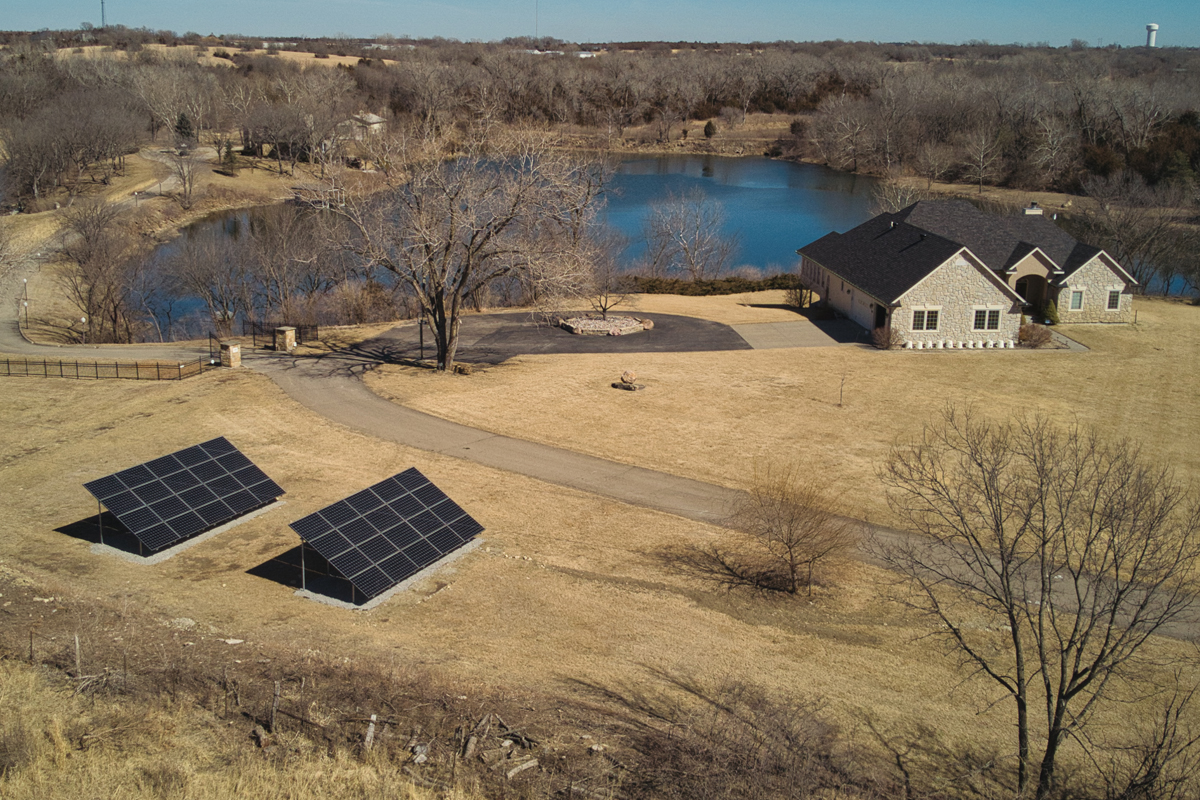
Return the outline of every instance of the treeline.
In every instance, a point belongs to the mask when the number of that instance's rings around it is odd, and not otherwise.
[[[1150,185],[1192,181],[1200,167],[1200,86],[1192,78],[1200,68],[1200,52],[1193,50],[1018,47],[979,44],[950,47],[845,43],[698,46],[610,45],[594,58],[577,58],[576,47],[553,41],[514,40],[498,43],[322,40],[282,44],[360,57],[349,67],[307,66],[266,54],[263,41],[109,29],[42,34],[39,40],[14,37],[0,59],[0,133],[9,156],[10,192],[24,197],[120,168],[120,155],[175,128],[183,115],[200,139],[240,132],[243,145],[283,141],[278,153],[310,154],[356,111],[412,119],[442,129],[503,123],[570,126],[616,141],[636,126],[639,136],[669,142],[688,120],[718,119],[721,129],[735,128],[755,111],[793,115],[792,134],[778,143],[774,152],[825,161],[839,169],[917,174],[929,179],[1078,192],[1089,176],[1107,177],[1129,169]],[[108,36],[122,58],[71,58],[56,49],[103,43]],[[556,45],[564,55],[534,55],[528,50]],[[220,67],[199,64],[200,53],[221,56]]]

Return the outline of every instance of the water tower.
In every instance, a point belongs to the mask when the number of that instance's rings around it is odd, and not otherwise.
[[[1146,25],[1147,35],[1146,47],[1156,47],[1156,34],[1159,28],[1158,24],[1151,23]]]

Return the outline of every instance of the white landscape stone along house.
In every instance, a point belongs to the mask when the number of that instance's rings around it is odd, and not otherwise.
[[[829,306],[868,329],[887,327],[910,348],[1014,348],[1022,313],[1040,311],[1049,300],[1055,300],[1061,322],[1128,322],[1131,317],[1131,294],[1136,281],[1103,250],[1080,243],[1044,216],[1035,204],[1021,215],[1004,217],[987,214],[962,201],[921,201],[897,212],[882,214],[844,234],[831,233],[801,248],[801,281]]]

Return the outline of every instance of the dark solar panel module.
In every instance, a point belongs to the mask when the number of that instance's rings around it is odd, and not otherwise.
[[[255,508],[268,504],[284,494],[283,490],[223,436],[84,484],[86,489],[105,507],[150,551],[162,550],[196,534],[225,523]]]
[[[472,518],[415,468],[411,468],[292,523],[290,527],[360,593],[368,599],[375,597],[466,544],[485,528]]]

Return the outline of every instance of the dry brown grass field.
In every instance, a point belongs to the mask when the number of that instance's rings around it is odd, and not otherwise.
[[[830,478],[843,489],[850,512],[877,521],[888,521],[883,491],[875,476],[876,466],[894,442],[913,435],[948,403],[972,403],[990,415],[1042,414],[1062,423],[1075,420],[1098,427],[1106,436],[1141,442],[1152,461],[1173,464],[1185,478],[1200,480],[1200,450],[1195,439],[1200,426],[1200,308],[1168,301],[1138,299],[1136,326],[1078,325],[1062,330],[1092,349],[1084,354],[1060,350],[885,352],[864,346],[699,353],[576,356],[552,355],[519,357],[463,380],[398,366],[383,367],[368,378],[375,390],[415,408],[476,427],[734,487],[744,487],[757,461],[784,460]],[[639,296],[635,310],[700,316],[731,324],[797,319],[791,310],[767,307],[782,300],[769,295],[717,297]],[[649,390],[635,393],[615,391],[609,386],[626,368],[636,371]]]
[[[228,647],[228,659],[254,659],[285,649],[327,659],[341,655],[435,671],[465,695],[507,688],[601,704],[597,689],[629,694],[670,690],[668,678],[683,678],[712,687],[732,678],[761,687],[780,698],[819,698],[852,738],[864,741],[864,718],[892,731],[929,721],[947,744],[1011,753],[1007,704],[988,709],[997,694],[986,682],[965,679],[929,638],[930,624],[903,611],[887,573],[860,564],[843,565],[813,600],[724,591],[681,568],[673,553],[730,536],[726,531],[442,456],[383,443],[328,423],[285,397],[264,375],[222,371],[180,383],[153,384],[14,378],[3,381],[0,470],[8,503],[0,531],[0,585],[19,577],[66,607],[138,608],[162,624],[179,617],[195,619],[197,643],[222,649],[225,637],[246,640]],[[1195,370],[1193,308],[1145,301],[1137,327],[1073,331],[1096,348],[1092,353],[883,353],[853,348],[622,357],[526,358],[460,380],[387,367],[371,381],[414,405],[477,425],[736,486],[756,456],[794,458],[839,477],[862,514],[879,515],[872,468],[891,440],[918,425],[946,399],[975,400],[994,413],[1040,409],[1062,419],[1076,412],[1117,432],[1142,432],[1154,454],[1178,455],[1188,473],[1186,434],[1194,425]],[[352,612],[297,598],[292,588],[248,573],[299,542],[286,523],[410,465],[419,467],[487,527],[482,548],[371,612]],[[55,530],[96,513],[83,482],[217,435],[226,435],[287,490],[286,504],[153,567],[91,553],[87,543]],[[641,309],[685,310],[731,321],[791,313],[739,304],[738,298],[645,298]],[[651,389],[631,395],[606,388],[623,367],[636,369]],[[75,626],[85,644],[113,634],[80,614]],[[1099,718],[1092,730],[1100,739],[1122,727],[1122,710]],[[844,405],[836,406],[837,383],[844,365],[848,375]]]
[[[0,734],[4,763],[12,774],[0,777],[0,787],[6,800],[106,797],[128,799],[175,797],[200,798],[275,797],[303,800],[336,797],[388,797],[400,800],[427,800],[436,794],[416,787],[393,769],[380,769],[378,764],[344,756],[320,759],[293,758],[286,766],[265,759],[241,746],[240,737],[230,737],[227,726],[190,707],[152,708],[127,702],[79,696],[61,677],[15,662],[0,662]],[[439,794],[435,796],[466,800],[467,794]]]

